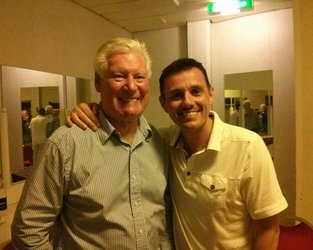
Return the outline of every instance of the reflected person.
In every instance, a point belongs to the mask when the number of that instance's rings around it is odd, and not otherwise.
[[[263,103],[259,105],[258,116],[259,120],[260,128],[259,132],[263,134],[267,134],[268,132],[268,118],[267,105]]]
[[[12,225],[12,238],[14,247],[18,249],[49,249],[50,237],[54,236],[53,241],[55,248],[58,244],[64,249],[172,249],[170,221],[165,206],[172,200],[168,197],[167,186],[169,156],[163,140],[156,129],[147,122],[142,114],[148,104],[150,96],[149,80],[151,73],[150,58],[144,44],[128,38],[118,38],[107,42],[98,50],[95,60],[95,87],[101,97],[101,107],[98,117],[101,126],[96,133],[89,130],[84,131],[77,127],[68,128],[64,126],[55,131],[45,144],[38,161],[28,176]],[[49,234],[52,228],[56,234]]]
[[[254,249],[273,250],[277,248],[279,236],[278,214],[288,206],[280,188],[271,157],[261,137],[254,132],[237,126],[233,126],[222,122],[217,113],[210,109],[214,98],[214,89],[210,84],[205,70],[201,63],[189,58],[182,58],[173,62],[164,69],[160,78],[160,102],[163,108],[169,115],[176,125],[161,131],[169,146],[173,167],[170,177],[170,181],[173,203],[174,233],[176,249]],[[82,104],[74,109],[73,121],[82,127],[92,125],[91,121],[95,119],[87,104]],[[91,117],[87,119],[82,112],[87,114]],[[76,120],[77,116],[84,120]]]
[[[246,128],[253,131],[257,133],[259,132],[259,121],[257,112],[251,107],[251,101],[247,99],[243,101],[244,113],[244,120],[245,128]]]
[[[239,113],[240,106],[240,102],[236,101],[235,106],[230,112],[230,119],[229,123],[233,125],[239,126],[240,116],[240,111]]]
[[[26,110],[22,110],[21,114],[22,118],[22,128],[23,142],[23,146],[25,146],[30,145],[32,141],[31,136],[31,132],[29,127],[31,119],[31,117],[28,110],[24,109]]]
[[[46,109],[42,108],[39,108],[37,116],[32,118],[29,127],[31,130],[32,143],[33,155],[33,163],[38,157],[39,153],[43,146],[47,138],[46,132],[47,124],[51,122],[52,118],[46,115]]]
[[[47,105],[45,109],[47,118],[48,117],[50,117],[51,120],[52,121],[48,123],[46,127],[46,136],[47,138],[51,136],[54,131],[60,126],[59,112],[53,109],[54,108],[50,105]]]

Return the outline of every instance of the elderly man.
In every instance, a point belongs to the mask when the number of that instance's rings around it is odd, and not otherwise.
[[[49,249],[51,243],[65,249],[171,249],[170,221],[165,208],[170,201],[167,190],[168,167],[169,161],[165,144],[156,129],[149,125],[142,115],[149,101],[150,93],[149,79],[151,74],[150,58],[144,44],[132,39],[120,38],[106,42],[98,51],[95,60],[95,86],[101,97],[101,108],[98,115],[100,127],[96,133],[90,130],[84,131],[76,127],[69,128],[61,127],[46,142],[38,160],[28,177],[12,225],[12,238],[15,249]]]

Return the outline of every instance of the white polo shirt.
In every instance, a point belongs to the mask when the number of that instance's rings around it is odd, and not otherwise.
[[[188,158],[183,148],[180,131],[177,126],[172,126],[165,137],[170,145],[173,165],[170,182],[173,199],[174,221],[174,231],[176,248],[184,250],[191,249],[251,249],[253,242],[252,221],[272,216],[282,211],[288,206],[280,188],[271,157],[261,137],[255,133],[245,129],[222,122],[215,112],[210,113],[214,118],[213,127],[209,142],[206,148]]]

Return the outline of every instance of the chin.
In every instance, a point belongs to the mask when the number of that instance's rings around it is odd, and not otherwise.
[[[182,128],[191,129],[196,129],[200,126],[194,122],[178,122],[177,125]]]
[[[143,111],[123,111],[121,112],[123,116],[128,117],[134,117],[138,118],[142,115]]]

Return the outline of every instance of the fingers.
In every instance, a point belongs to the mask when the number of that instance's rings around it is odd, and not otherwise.
[[[95,103],[90,103],[88,107],[88,109],[82,102],[82,107],[81,107],[82,109],[93,123],[94,123],[97,128],[98,128],[100,127],[100,123],[98,119],[97,120],[97,116],[99,111],[99,104]],[[89,110],[93,113],[91,114],[90,112],[89,114]],[[88,110],[88,114],[87,112]]]
[[[95,132],[100,125],[95,115],[89,107],[88,104],[82,103],[75,107],[74,107],[72,112],[71,113],[71,121],[81,128],[83,129],[87,129],[87,127],[93,130]]]
[[[65,119],[66,119],[66,121],[65,125],[68,127],[72,127],[74,125],[72,121],[71,120],[70,114],[68,114]]]
[[[88,125],[84,122],[81,121],[81,117],[77,115],[78,114],[72,111],[70,115],[68,116],[69,120],[73,123],[71,124],[75,124],[82,129],[85,130],[88,128]]]
[[[66,118],[66,126],[71,127],[75,124],[82,129],[85,130],[89,128],[94,131],[95,131],[100,127],[100,123],[97,118],[97,114],[99,109],[99,105],[95,103],[89,103],[91,104],[84,103],[80,103],[79,105],[74,107],[72,111]]]

